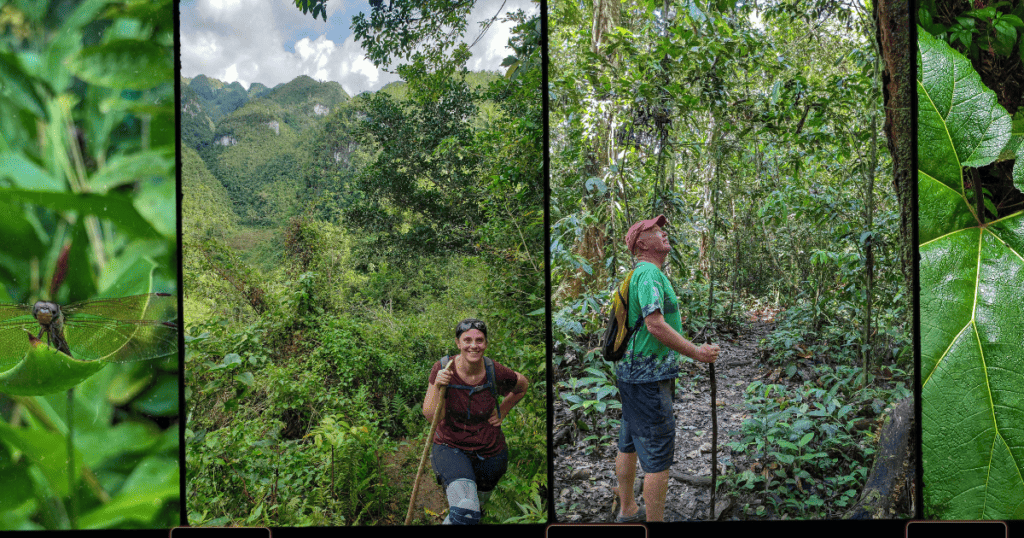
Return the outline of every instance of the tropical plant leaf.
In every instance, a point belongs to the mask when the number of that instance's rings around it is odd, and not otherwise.
[[[32,348],[26,355],[24,359],[12,367],[0,373],[0,392],[16,395],[43,395],[64,391],[73,387],[105,366],[102,361],[79,361],[42,343]]]
[[[23,69],[17,56],[12,53],[0,52],[0,98],[8,99],[14,104],[41,118],[47,119],[46,107],[42,98],[38,93]]]
[[[144,90],[170,80],[173,74],[173,65],[170,51],[165,47],[153,42],[131,39],[123,39],[83,49],[68,59],[67,63],[69,68],[75,75],[89,83],[111,88]]]
[[[987,223],[979,220],[964,188],[963,167],[978,167],[993,163],[1011,139],[1011,119],[963,56],[919,28],[919,138],[919,196],[922,447],[925,517],[943,519],[1021,519],[1024,515],[1024,397],[1019,388],[1024,385],[1024,320],[1019,291],[1024,288],[1024,211]]]

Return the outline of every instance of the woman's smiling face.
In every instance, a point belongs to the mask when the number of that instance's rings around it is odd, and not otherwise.
[[[457,340],[457,344],[460,351],[464,358],[475,361],[481,358],[487,346],[487,340],[485,335],[479,329],[471,329],[462,333]]]

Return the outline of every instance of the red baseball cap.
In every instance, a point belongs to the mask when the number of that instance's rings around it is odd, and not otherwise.
[[[658,217],[651,219],[640,221],[631,226],[626,235],[626,240],[627,246],[631,253],[634,253],[635,245],[641,233],[655,226],[663,226],[667,224],[667,218],[663,215],[659,215]]]

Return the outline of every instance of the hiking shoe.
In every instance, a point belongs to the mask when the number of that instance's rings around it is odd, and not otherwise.
[[[644,506],[640,506],[638,511],[636,514],[629,516],[624,516],[620,514],[615,521],[617,523],[623,523],[646,522],[646,515]]]

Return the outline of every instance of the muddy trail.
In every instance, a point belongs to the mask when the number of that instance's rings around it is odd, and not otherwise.
[[[618,428],[614,427],[598,433],[599,440],[589,439],[595,432],[581,432],[572,426],[574,419],[568,411],[569,405],[557,396],[554,403],[555,411],[554,495],[558,522],[593,523],[614,521],[618,503],[614,465]],[[712,421],[711,414],[709,371],[707,365],[694,362],[684,364],[676,382],[674,405],[676,421],[675,453],[669,481],[664,521],[709,520],[710,501]],[[713,340],[722,348],[716,366],[718,441],[718,477],[729,469],[743,466],[746,461],[733,461],[734,455],[726,443],[738,440],[740,427],[745,417],[744,392],[749,384],[756,380],[784,383],[778,372],[762,364],[758,343],[773,330],[773,323],[757,320],[720,334]],[[744,499],[743,504],[751,504],[745,509],[719,492],[715,502],[716,520],[769,519],[754,515],[759,499]],[[638,464],[635,495],[641,505],[643,471]],[[615,419],[621,415],[616,408]]]

